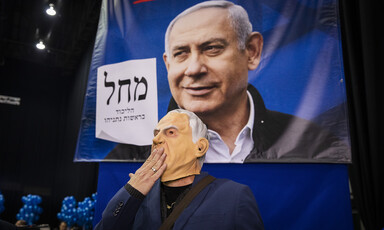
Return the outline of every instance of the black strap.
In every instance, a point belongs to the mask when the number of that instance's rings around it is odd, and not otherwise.
[[[159,230],[167,230],[171,229],[174,224],[174,223],[182,212],[200,192],[201,191],[209,184],[215,180],[216,178],[210,175],[208,175],[202,179],[194,186],[192,188],[174,209],[170,215],[168,216],[160,227]]]

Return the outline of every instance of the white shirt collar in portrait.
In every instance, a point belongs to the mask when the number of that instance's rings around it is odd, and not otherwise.
[[[237,136],[235,143],[236,146],[231,155],[229,149],[222,139],[218,133],[214,131],[209,129],[208,131],[210,139],[210,145],[205,158],[205,162],[210,163],[243,163],[248,154],[250,153],[253,148],[254,144],[252,136],[252,132],[254,121],[254,105],[252,97],[249,92],[247,92],[250,105],[250,113],[249,118],[247,123]]]

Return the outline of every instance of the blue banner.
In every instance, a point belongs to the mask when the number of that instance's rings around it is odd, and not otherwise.
[[[204,164],[203,170],[218,178],[227,178],[249,186],[252,190],[258,205],[265,229],[272,230],[278,229],[291,230],[305,229],[318,230],[353,230],[353,223],[348,181],[348,166],[340,164]],[[134,172],[142,165],[138,163],[107,163],[100,163],[98,182],[98,198],[95,209],[94,224],[98,223],[107,204],[113,196],[129,179],[128,172]]]
[[[282,143],[271,147],[276,156],[258,157],[250,158],[249,162],[320,162],[347,163],[351,161],[349,146],[349,135],[341,44],[338,4],[337,0],[266,0],[252,1],[241,0],[233,2],[242,6],[248,13],[254,31],[262,33],[264,44],[260,63],[257,69],[248,72],[249,83],[256,88],[268,110],[293,115],[296,121],[289,124],[285,133],[276,142]],[[101,118],[103,124],[124,125],[123,131],[137,133],[142,129],[134,127],[133,122],[146,121],[152,125],[154,121],[150,115],[160,118],[166,114],[171,97],[166,70],[163,60],[164,46],[164,35],[169,23],[180,13],[187,8],[201,2],[197,0],[182,1],[178,0],[103,0],[85,99],[81,126],[74,161],[123,161],[127,162],[142,161],[148,140],[139,143],[114,136],[103,129],[99,133],[96,126],[97,96],[99,92],[104,91],[106,95],[101,104],[107,108],[115,103],[111,114]],[[133,66],[147,60],[154,60],[154,72],[129,72],[119,75],[119,70],[108,69],[116,65],[123,69],[127,61],[134,61]],[[303,155],[294,153],[285,155],[287,146],[295,146],[296,143],[301,145],[300,150],[289,147],[293,152],[312,148],[321,149],[321,153]],[[112,156],[109,154],[121,146],[129,153],[126,157],[120,155]],[[157,92],[157,99],[151,99],[152,105],[143,104],[153,92]],[[320,135],[312,136],[312,126]],[[156,109],[157,114],[149,111],[148,107]],[[315,144],[327,138],[326,144]]]

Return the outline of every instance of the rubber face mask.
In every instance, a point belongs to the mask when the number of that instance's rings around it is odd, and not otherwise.
[[[154,134],[155,136],[153,140],[152,150],[162,147],[167,155],[166,161],[167,167],[161,178],[162,183],[183,178],[188,176],[200,174],[201,167],[198,158],[204,155],[208,148],[208,142],[206,138],[201,138],[194,144],[192,140],[192,130],[189,124],[189,118],[187,114],[181,113],[169,113],[164,117],[162,118],[156,127]]]

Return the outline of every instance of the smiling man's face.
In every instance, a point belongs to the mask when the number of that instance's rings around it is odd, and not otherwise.
[[[237,37],[229,22],[227,10],[218,8],[205,8],[197,11],[180,18],[174,25],[169,38],[169,57],[164,53],[164,59],[168,72],[168,79],[171,91],[175,100],[180,107],[198,114],[207,114],[228,110],[246,97],[246,92],[248,81],[248,58],[245,51],[239,51],[238,46]]]

